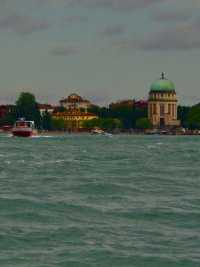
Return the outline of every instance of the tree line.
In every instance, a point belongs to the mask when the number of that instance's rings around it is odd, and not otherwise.
[[[148,129],[152,127],[151,123],[148,119],[148,106],[138,106],[133,104],[132,106],[123,104],[119,105],[110,105],[109,108],[95,106],[90,109],[91,112],[104,119],[107,118],[112,118],[120,120],[122,130],[123,129]],[[190,106],[178,106],[178,119],[181,123],[181,126],[187,129],[193,130],[198,129],[200,130],[200,103]]]
[[[148,113],[147,106],[127,105],[122,102],[117,105],[112,105],[112,104],[106,107],[93,106],[87,111],[97,115],[98,119],[94,119],[83,123],[83,127],[88,128],[99,127],[107,130],[122,129],[126,130],[135,129],[146,129],[151,128],[151,124],[147,117],[148,117]],[[16,102],[11,108],[9,112],[4,117],[0,119],[0,126],[7,124],[14,124],[15,120],[23,117],[27,120],[31,120],[35,121],[36,126],[38,129],[49,130],[65,130],[65,124],[64,120],[60,119],[54,119],[52,115],[46,111],[41,115],[38,104],[34,95],[28,92],[22,92]],[[187,106],[178,106],[178,118],[181,122],[182,127],[190,129],[200,129],[200,103],[191,107]],[[55,111],[63,112],[66,110],[62,107]]]

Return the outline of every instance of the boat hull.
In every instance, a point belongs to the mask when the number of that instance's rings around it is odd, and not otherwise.
[[[20,137],[30,137],[34,134],[32,132],[28,131],[12,131],[13,136]]]
[[[13,136],[20,137],[28,137],[37,136],[37,131],[32,129],[33,128],[13,128],[12,133]]]

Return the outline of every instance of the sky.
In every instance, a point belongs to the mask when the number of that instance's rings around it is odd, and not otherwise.
[[[200,0],[194,0],[13,0],[0,0],[0,103],[13,103],[21,91],[28,91],[34,94],[39,102],[56,104],[62,98],[72,93],[77,93],[97,104],[106,105],[110,102],[122,99],[147,99],[151,83],[160,77],[160,72],[165,72],[167,78],[174,81],[180,104],[189,105],[200,102],[200,84],[199,80],[200,58]]]

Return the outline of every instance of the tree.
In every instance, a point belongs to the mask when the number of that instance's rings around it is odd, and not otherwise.
[[[137,128],[137,121],[140,119],[147,118],[148,112],[148,111],[147,107],[134,107],[133,110],[133,118],[132,116],[133,124],[133,128]]]
[[[96,127],[100,127],[100,119],[96,119],[95,117],[95,119],[83,121],[82,123],[82,127],[86,129],[91,129]]]
[[[44,130],[48,130],[48,131],[53,129],[53,122],[51,114],[47,111],[46,110],[42,117],[42,127]]]
[[[56,130],[61,131],[65,130],[65,121],[62,119],[52,119],[52,126],[53,130]]]
[[[117,128],[121,128],[122,126],[122,124],[120,120],[115,118],[108,118],[104,119],[101,119],[100,122],[100,127],[106,130],[113,130]]]
[[[190,110],[188,114],[187,119],[188,127],[191,129],[200,129],[200,104],[196,104],[198,105],[193,106]]]
[[[40,128],[41,124],[41,119],[40,112],[37,105],[36,100],[34,95],[28,92],[22,92],[16,102],[16,114],[18,118],[23,117],[27,120],[33,120],[38,128]]]
[[[97,115],[98,117],[103,119],[107,118],[117,118],[122,123],[121,127],[125,129],[135,128],[137,119],[144,117],[147,117],[147,107],[142,107],[134,105],[134,101],[132,105],[128,103],[124,102],[123,102],[115,104],[115,103],[110,104],[109,108],[104,107],[92,106],[89,110],[89,112],[91,112]]]
[[[191,107],[187,106],[178,106],[178,118],[181,122],[181,125],[186,128],[188,128],[189,124],[188,126],[188,116],[191,109]]]
[[[110,105],[110,116],[114,118],[117,118],[122,122],[123,128],[128,129],[133,128],[133,114],[134,116],[133,110],[134,112],[133,106],[125,105]]]
[[[98,116],[98,117],[105,118],[111,117],[110,116],[110,112],[109,108],[96,106],[97,105],[95,105],[91,106],[88,110],[88,112],[92,113]]]
[[[91,129],[97,127],[110,131],[118,128],[122,128],[122,124],[120,120],[115,118],[97,118],[99,119],[94,119],[86,121],[84,121],[82,125],[84,128]]]
[[[143,130],[148,129],[150,129],[152,127],[151,123],[148,118],[144,117],[142,118],[137,119],[136,124],[136,128],[139,129]]]

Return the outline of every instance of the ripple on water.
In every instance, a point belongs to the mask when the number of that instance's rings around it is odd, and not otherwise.
[[[200,241],[199,224],[200,213],[199,208],[200,168],[198,160],[200,156],[200,139],[193,137],[143,136],[123,135],[110,138],[105,136],[73,135],[66,135],[62,137],[40,137],[31,139],[11,138],[0,136],[0,191],[0,266],[7,267],[46,267],[66,266],[73,267],[85,266],[142,267],[195,267],[200,265],[199,246]]]

